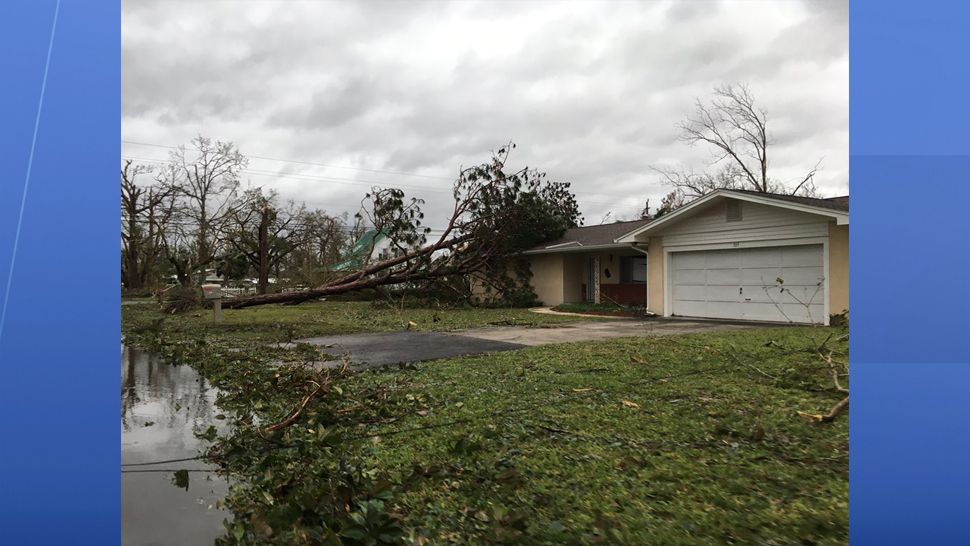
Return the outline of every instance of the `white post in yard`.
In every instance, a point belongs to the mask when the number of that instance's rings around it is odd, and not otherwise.
[[[205,300],[212,301],[213,307],[213,319],[215,323],[221,322],[222,318],[221,297],[222,299],[221,286],[218,284],[204,284],[202,287]]]

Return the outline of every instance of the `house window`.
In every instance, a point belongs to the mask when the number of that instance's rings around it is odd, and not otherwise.
[[[737,200],[732,199],[727,201],[727,210],[726,217],[727,221],[741,221],[742,219],[741,202]]]
[[[620,257],[620,282],[624,284],[635,283],[646,283],[647,279],[647,265],[646,256],[624,256]]]

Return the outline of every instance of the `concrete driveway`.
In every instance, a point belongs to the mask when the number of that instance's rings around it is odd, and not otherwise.
[[[675,335],[711,331],[720,331],[751,328],[752,326],[733,323],[655,319],[633,320],[598,321],[566,323],[552,327],[527,328],[511,326],[474,329],[456,332],[456,334],[483,340],[499,341],[527,346],[534,346],[557,343],[593,341],[619,337],[627,337]]]
[[[729,323],[652,319],[644,320],[585,321],[535,328],[511,326],[479,328],[453,332],[414,332],[410,331],[318,337],[298,341],[318,346],[326,353],[347,358],[354,369],[365,369],[431,360],[504,351],[549,344],[593,341],[621,337],[678,335],[691,333],[743,329],[754,326]],[[322,366],[337,366],[335,361],[318,363]]]

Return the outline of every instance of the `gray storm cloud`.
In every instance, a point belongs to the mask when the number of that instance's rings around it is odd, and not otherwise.
[[[632,217],[649,197],[654,205],[668,191],[650,171],[650,165],[686,165],[702,171],[711,160],[710,151],[678,142],[676,124],[719,83],[746,82],[768,113],[776,142],[771,168],[778,180],[794,179],[824,157],[816,185],[825,194],[848,192],[848,2],[813,1],[448,3],[251,1],[123,1],[123,155],[146,160],[164,160],[167,150],[158,146],[186,144],[196,133],[234,142],[252,159],[246,176],[250,184],[276,188],[282,196],[333,212],[355,211],[369,184],[402,186],[428,201],[429,218],[445,215],[451,176],[462,166],[480,162],[510,138],[518,144],[514,162],[546,170],[551,178],[572,181],[588,223],[596,223],[609,211],[616,217]]]

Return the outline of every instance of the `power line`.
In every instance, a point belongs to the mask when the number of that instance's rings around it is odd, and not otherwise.
[[[278,158],[247,154],[247,157],[264,160],[307,165],[361,171],[379,173],[385,173],[399,175],[452,181],[454,178],[397,171],[345,166]],[[132,141],[122,139],[122,143],[135,145],[169,149],[178,149],[178,147],[165,145]]]
[[[409,176],[454,182],[455,178],[429,175],[399,171],[353,167],[278,158],[266,156],[245,154],[247,157],[264,160],[323,167],[362,171],[367,172],[392,174],[402,176]],[[123,143],[135,145],[174,150],[179,147],[166,145],[125,140],[121,140]],[[599,195],[621,199],[631,199],[634,197],[626,195],[622,196],[598,192],[589,192],[573,190],[574,194],[593,195]],[[447,189],[415,186],[397,185],[401,187],[451,193],[451,189]],[[168,163],[168,160],[141,158],[133,158],[128,159],[161,163]],[[321,177],[320,178],[328,181],[337,180],[356,182],[356,179]],[[594,204],[607,205],[612,204],[598,201],[586,201]],[[275,176],[283,176],[264,169],[261,173],[254,174],[271,173]],[[386,182],[380,182],[360,181],[372,184],[386,184]],[[314,175],[286,175],[287,177],[298,176],[312,177]]]
[[[256,169],[246,168],[240,169],[241,173],[273,178],[288,178],[297,180],[316,181],[348,185],[354,185],[370,187],[377,186],[391,186],[403,189],[451,194],[453,189],[447,189],[424,186],[417,186],[402,184],[396,184],[386,181],[357,180],[344,178],[326,177],[317,175],[295,174],[286,174]],[[169,160],[131,156],[127,156],[122,159],[163,164],[167,164]],[[614,206],[618,203],[593,200],[584,200],[583,203],[607,206]],[[595,192],[573,192],[594,195],[609,195]],[[635,196],[626,196],[618,198],[626,200],[639,198]]]
[[[281,173],[259,169],[243,168],[238,171],[242,173],[275,178],[290,178],[299,180],[322,181],[339,184],[367,186],[371,187],[375,185],[386,185],[390,183],[383,181],[377,181],[332,177],[294,173]],[[452,189],[436,188],[436,187],[395,184],[395,186],[408,189],[447,193],[452,193]],[[167,164],[168,160],[132,156],[128,156],[123,158],[135,161],[150,162],[160,164]]]
[[[197,227],[199,222],[188,219],[177,219],[171,218],[164,221],[159,220],[153,221],[145,219],[135,219],[133,222],[140,225],[173,225],[183,227]],[[287,225],[290,228],[301,228],[305,229],[319,227],[315,224],[302,222],[294,222]],[[336,227],[336,230],[345,233],[352,233],[358,229],[351,225],[344,224]],[[428,235],[439,235],[444,233],[445,228],[431,228],[423,225],[418,227],[420,229],[430,228]],[[363,226],[363,230],[373,229],[373,226]],[[131,220],[122,220],[124,225],[130,224]]]

